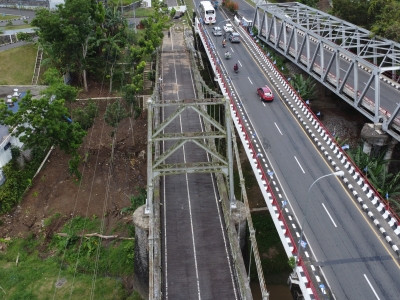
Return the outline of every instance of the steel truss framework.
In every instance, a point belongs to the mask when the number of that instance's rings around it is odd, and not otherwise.
[[[220,106],[224,107],[226,121],[230,119],[229,100],[222,98],[200,99],[202,100],[193,99],[166,101],[162,103],[155,102],[151,100],[147,101],[148,107],[148,176],[148,196],[147,203],[152,203],[153,191],[153,183],[156,177],[176,174],[189,173],[223,173],[229,181],[231,198],[234,199],[233,186],[233,164],[232,147],[231,122],[227,122],[223,125],[207,113],[209,106]],[[202,117],[206,130],[202,132],[163,133],[164,129],[181,115],[184,111],[189,109],[194,110]],[[176,163],[168,164],[164,161],[188,142],[193,143],[205,151],[211,157],[210,161],[186,163]],[[158,115],[158,109],[163,107],[177,107],[174,112],[160,123],[154,126],[154,115]],[[177,141],[159,156],[153,159],[151,150],[155,148],[155,144],[162,141]],[[226,156],[222,155],[217,150],[215,146],[215,139],[225,139],[227,146]]]
[[[388,72],[394,77],[396,70],[400,70],[400,44],[384,39],[372,36],[371,32],[307,6],[296,2],[280,4],[263,4],[257,6],[253,20],[253,24],[258,30],[258,38],[269,45],[289,59],[337,94],[343,99],[374,122],[383,123],[383,129],[400,141],[400,120],[397,116],[399,112],[399,104],[393,103],[385,104],[390,108],[382,108],[381,103],[382,88],[380,83],[383,77],[388,84],[384,83],[385,93],[389,89],[400,99],[400,91],[396,90],[397,84],[381,73]]]

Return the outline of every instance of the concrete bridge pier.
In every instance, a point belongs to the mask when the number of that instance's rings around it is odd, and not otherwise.
[[[149,215],[145,215],[145,206],[147,205],[143,205],[137,208],[133,214],[133,221],[135,228],[135,239],[134,262],[134,268],[133,285],[134,289],[138,291],[143,298],[148,299],[149,295],[149,250],[148,246],[149,230]]]
[[[366,123],[363,128],[361,132],[361,136],[364,141],[363,148],[363,152],[373,156],[376,155],[383,146],[387,146],[387,150],[384,159],[387,160],[391,159],[395,145],[399,142],[394,139],[388,134],[382,130],[382,123]]]
[[[247,245],[246,232],[247,223],[246,208],[243,202],[239,201],[236,201],[236,206],[235,208],[231,208],[231,220],[235,226],[238,236],[239,243],[242,253],[244,253],[244,249],[245,251]]]

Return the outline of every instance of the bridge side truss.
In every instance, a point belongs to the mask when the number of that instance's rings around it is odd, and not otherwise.
[[[369,31],[302,4],[296,2],[280,4],[263,4],[257,6],[252,24],[258,29],[258,38],[292,61],[367,117],[374,122],[383,123],[383,128],[396,138],[400,140],[400,121],[397,117],[399,110],[399,103],[396,108],[388,111],[381,107],[381,79],[389,74],[395,80],[396,70],[400,70],[400,44],[376,37],[372,37]],[[369,76],[367,81],[360,80],[360,71]]]

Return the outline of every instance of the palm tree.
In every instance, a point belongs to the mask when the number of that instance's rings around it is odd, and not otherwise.
[[[387,172],[386,168],[383,167],[380,173],[377,174],[378,176],[372,173],[370,177],[370,181],[374,186],[381,196],[386,198],[390,203],[395,205],[397,209],[400,208],[400,204],[392,198],[395,196],[400,195],[400,175],[399,173],[395,175]]]
[[[386,151],[382,151],[376,157],[372,157],[367,154],[362,150],[362,145],[353,150],[348,152],[349,155],[358,168],[364,171],[370,182],[382,197],[386,197],[388,195],[388,200],[399,208],[400,208],[400,204],[393,199],[394,196],[400,195],[400,174],[395,175],[388,172],[387,164],[391,161],[385,159]]]
[[[298,92],[303,99],[308,99],[313,100],[316,96],[316,84],[315,80],[311,77],[307,77],[305,80],[304,77],[300,74],[296,74],[298,75],[294,75],[291,83],[292,85]]]

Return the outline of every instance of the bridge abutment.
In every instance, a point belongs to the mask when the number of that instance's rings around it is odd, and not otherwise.
[[[391,159],[395,145],[399,142],[393,138],[388,134],[382,130],[382,123],[366,123],[363,128],[361,132],[361,136],[364,141],[363,147],[363,151],[369,155],[373,155],[377,153],[383,146],[387,147],[386,153],[384,159],[387,160]]]
[[[135,228],[135,240],[134,263],[134,276],[133,285],[134,289],[138,291],[143,298],[147,299],[149,296],[149,250],[148,246],[149,228],[149,215],[146,215],[144,211],[146,204],[136,209],[133,215],[133,221]]]

